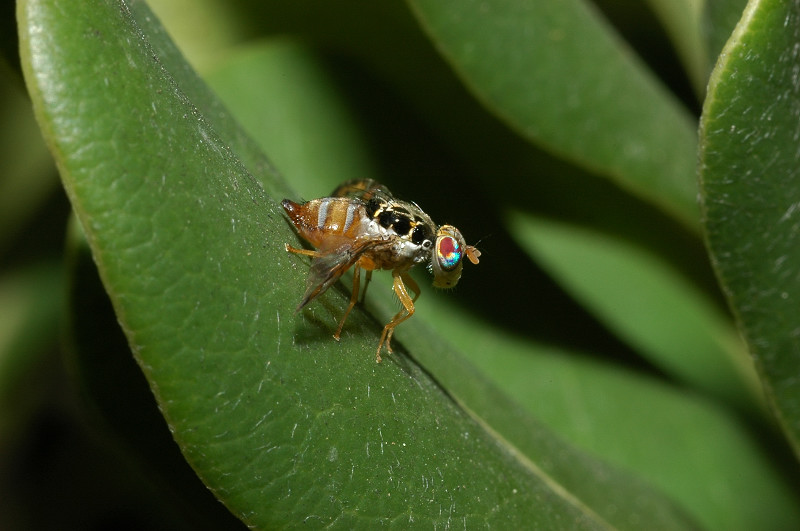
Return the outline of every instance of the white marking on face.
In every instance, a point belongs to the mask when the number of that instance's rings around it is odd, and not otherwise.
[[[367,225],[366,232],[371,235],[379,236],[383,238],[390,234],[394,234],[394,232],[387,229],[380,225],[377,221],[373,220],[368,220]]]

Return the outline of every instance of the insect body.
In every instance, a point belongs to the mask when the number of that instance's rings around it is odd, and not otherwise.
[[[436,226],[428,215],[415,204],[395,199],[385,187],[371,180],[349,181],[337,188],[330,196],[299,204],[284,198],[282,205],[299,234],[313,245],[317,250],[297,249],[286,244],[286,251],[313,257],[307,289],[298,307],[298,311],[335,283],[349,268],[353,267],[353,290],[349,304],[334,336],[338,340],[347,317],[358,300],[361,269],[368,271],[364,293],[374,269],[392,270],[394,291],[403,307],[384,327],[376,353],[376,361],[381,362],[380,354],[384,343],[391,354],[391,340],[395,327],[413,315],[415,302],[420,295],[420,288],[407,272],[416,264],[427,263],[434,276],[434,286],[446,288],[455,286],[460,278],[465,255],[472,263],[477,264],[480,253],[475,247],[467,245],[458,229],[450,225]]]

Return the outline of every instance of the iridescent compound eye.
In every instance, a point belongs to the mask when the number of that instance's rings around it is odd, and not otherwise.
[[[452,237],[448,236],[444,236],[437,240],[436,255],[436,259],[443,270],[448,271],[456,267],[462,259],[462,254],[461,247],[457,241]]]
[[[455,227],[446,225],[439,228],[436,237],[433,256],[431,262],[431,269],[434,275],[434,286],[441,288],[450,288],[455,286],[459,281],[463,267],[463,260],[465,245],[463,237]]]

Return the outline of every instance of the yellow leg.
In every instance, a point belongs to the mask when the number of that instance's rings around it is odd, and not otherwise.
[[[365,300],[367,289],[371,280],[372,274],[372,270],[367,270],[365,278],[365,284],[361,297],[361,303],[363,304]]]
[[[321,254],[314,250],[298,249],[293,247],[288,244],[285,244],[285,248],[287,252],[314,257],[319,257]]]
[[[345,322],[349,314],[357,302],[360,282],[360,267],[357,262],[353,269],[353,288],[350,301],[336,332],[333,337],[338,341]]]
[[[381,336],[376,355],[376,362],[380,363],[382,359],[380,353],[383,346],[385,343],[389,353],[392,353],[391,344],[391,340],[395,327],[412,316],[415,310],[414,302],[419,296],[420,292],[418,284],[405,272],[400,273],[394,270],[392,274],[394,278],[393,288],[403,307],[384,328]],[[405,285],[406,282],[416,295],[412,298],[409,294],[408,290]]]
[[[414,297],[412,298],[412,302],[416,302],[421,292],[419,286],[415,280],[407,273],[403,273],[401,276],[404,282],[413,293],[414,291]]]

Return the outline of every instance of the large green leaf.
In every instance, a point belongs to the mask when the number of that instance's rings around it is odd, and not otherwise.
[[[107,479],[99,487],[112,491],[110,507],[103,503],[85,503],[81,510],[100,513],[96,518],[108,518],[107,513],[114,511],[113,494],[118,489],[116,476],[123,476],[126,488],[136,492],[137,500],[130,511],[170,529],[212,530],[245,528],[244,524],[217,501],[183,458],[154,400],[147,381],[133,358],[126,338],[118,322],[107,293],[99,278],[87,242],[74,217],[68,227],[67,248],[67,262],[70,282],[68,300],[69,314],[68,340],[65,363],[74,377],[74,386],[78,393],[82,414],[94,431],[103,434],[103,451],[86,465],[102,462],[105,453],[112,453],[119,464],[107,472]],[[91,490],[84,487],[80,479],[75,479],[81,486],[64,493],[65,503],[79,504]]]
[[[471,89],[487,106],[523,136],[576,163],[613,179],[621,185],[662,207],[693,228],[697,226],[695,171],[696,136],[693,119],[618,39],[598,15],[581,0],[550,2],[411,0],[411,4],[436,45]]]
[[[791,456],[771,449],[769,459],[764,454],[764,448],[776,443],[770,436],[778,434],[759,421],[756,436],[738,414],[681,386],[668,385],[657,380],[578,353],[543,345],[515,334],[497,332],[448,301],[426,299],[418,310],[420,322],[427,323],[436,319],[436,329],[448,338],[510,395],[543,422],[574,444],[628,470],[633,470],[681,503],[706,529],[793,529],[800,523],[800,512],[788,481],[781,471]]]
[[[334,289],[306,311],[293,312],[307,269],[307,260],[284,254],[283,243],[296,238],[283,219],[278,202],[288,190],[244,134],[184,64],[142,2],[99,1],[64,4],[56,0],[30,0],[18,4],[24,69],[38,118],[127,339],[184,456],[210,488],[237,516],[254,527],[321,525],[343,528],[395,524],[565,528],[635,527],[644,520],[662,528],[682,528],[691,524],[667,501],[635,479],[582,455],[551,435],[490,386],[435,335],[428,335],[411,358],[400,348],[380,366],[372,361],[380,325],[360,310],[352,313],[341,344],[331,341],[330,333],[348,298]],[[438,381],[415,361],[448,363],[447,381]]]
[[[750,1],[740,23],[726,47],[714,72],[703,114],[701,134],[701,176],[704,219],[708,242],[718,274],[760,370],[767,394],[774,403],[780,420],[796,451],[800,449],[800,343],[800,317],[798,302],[800,295],[800,234],[798,222],[800,199],[800,157],[798,150],[798,124],[800,120],[800,88],[797,77],[800,67],[800,1]]]
[[[649,361],[677,379],[747,410],[753,408],[760,398],[757,377],[741,343],[727,317],[695,287],[655,255],[620,238],[578,226],[514,212],[509,217],[509,224],[522,245],[577,299]]]
[[[779,483],[752,449],[752,443],[723,416],[691,414],[696,407],[689,398],[672,399],[657,390],[648,395],[647,385],[628,381],[624,374],[598,378],[598,368],[562,354],[559,361],[541,354],[541,347],[507,337],[509,333],[454,308],[452,297],[425,290],[414,319],[398,330],[397,337],[422,358],[432,337],[426,323],[436,328],[525,405],[578,444],[641,474],[692,509],[699,520],[713,528],[730,528],[730,523],[741,522],[742,528],[767,519],[781,523],[792,520],[791,502],[782,496]],[[301,175],[300,186],[331,187],[336,181],[331,172],[346,169],[357,174],[365,165],[355,157],[363,138],[353,126],[352,119],[343,115],[339,89],[330,92],[331,76],[325,72],[326,59],[311,48],[281,40],[263,42],[235,53],[222,67],[211,73],[210,84],[263,146],[288,146],[275,152],[275,159],[281,168],[292,168],[292,175]],[[438,352],[424,363],[454,393],[480,377],[453,367],[455,363]],[[706,459],[709,448],[717,448],[725,438],[741,467],[734,472],[724,459]],[[679,431],[672,438],[687,437],[686,443],[664,448],[661,430]],[[464,284],[473,284],[483,269],[465,272]],[[749,487],[756,482],[765,496],[755,499],[749,495]],[[729,496],[721,500],[714,485],[727,483]],[[509,225],[527,234],[526,225],[519,220]],[[383,307],[382,313],[387,319],[394,309]],[[372,290],[381,285],[381,277],[375,277]],[[329,139],[331,129],[340,132],[336,139]],[[619,413],[628,403],[634,411]],[[663,413],[657,417],[647,413],[655,409]],[[671,418],[668,429],[663,423],[663,418]],[[335,168],[324,163],[336,159]],[[637,433],[655,434],[640,438]],[[491,403],[496,393],[490,390]],[[704,465],[698,474],[698,462]],[[731,512],[731,503],[739,509]]]

